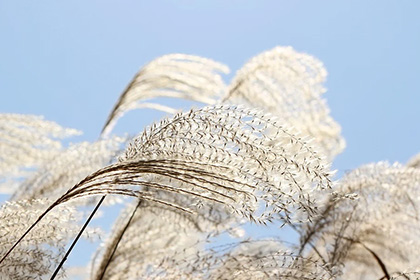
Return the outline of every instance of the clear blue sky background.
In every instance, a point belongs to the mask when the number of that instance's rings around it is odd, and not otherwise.
[[[218,0],[206,1],[193,0],[113,1],[6,1],[0,1],[0,111],[42,115],[64,126],[81,129],[86,134],[80,139],[95,140],[109,112],[122,90],[141,66],[160,55],[177,52],[200,55],[226,63],[234,72],[252,56],[278,45],[289,45],[300,51],[314,55],[323,61],[329,73],[326,96],[334,118],[341,124],[348,148],[336,160],[333,166],[341,171],[352,169],[362,164],[382,160],[406,162],[409,158],[420,151],[419,111],[420,105],[420,1],[281,1]],[[155,112],[128,113],[116,131],[139,132]]]
[[[258,53],[278,45],[292,45],[296,50],[309,53],[323,61],[329,73],[326,96],[333,116],[342,126],[347,145],[345,152],[336,159],[335,167],[341,170],[355,168],[361,164],[380,160],[405,161],[420,150],[419,110],[420,98],[420,1],[250,1],[242,0],[196,1],[190,0],[168,1],[0,1],[0,111],[39,114],[62,125],[83,130],[87,139],[92,140],[96,138],[105,119],[121,91],[140,67],[152,59],[164,54],[178,52],[201,55],[227,63],[234,72],[247,60]],[[132,122],[125,121],[120,125],[131,124],[127,128],[121,127],[119,131],[140,131],[143,125],[148,122],[147,115],[128,114]]]

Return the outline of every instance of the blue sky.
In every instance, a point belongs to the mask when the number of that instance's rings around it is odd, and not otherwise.
[[[418,80],[420,69],[420,20],[418,16],[420,5],[415,1],[223,1],[194,1],[190,0],[172,1],[102,1],[0,1],[0,111],[39,114],[62,125],[84,130],[84,139],[92,140],[96,138],[109,111],[120,93],[138,69],[152,59],[164,54],[178,52],[201,55],[226,63],[234,72],[247,60],[258,53],[278,45],[292,45],[296,50],[309,53],[323,61],[329,73],[326,96],[333,116],[342,126],[347,145],[345,152],[338,157],[334,166],[341,170],[353,169],[361,164],[380,160],[405,161],[420,151],[420,131],[418,127],[418,109],[420,102],[420,84]],[[139,132],[149,121],[148,114],[157,115],[148,110],[147,114],[137,113],[128,114],[117,131]]]
[[[77,140],[95,140],[110,110],[121,92],[138,69],[150,60],[164,54],[178,52],[204,56],[226,63],[234,72],[252,56],[278,45],[289,45],[300,51],[311,54],[323,61],[329,73],[326,97],[334,118],[341,124],[348,148],[335,160],[334,167],[341,171],[349,170],[366,163],[384,160],[405,162],[412,156],[420,152],[419,107],[420,103],[420,17],[420,1],[266,1],[232,0],[194,1],[190,0],[118,1],[14,1],[2,0],[0,6],[0,112],[9,112],[41,115],[62,125],[83,130],[85,135]],[[150,111],[128,113],[116,130],[136,133],[159,115]]]

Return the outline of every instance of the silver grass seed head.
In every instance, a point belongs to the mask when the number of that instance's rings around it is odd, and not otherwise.
[[[312,241],[316,248],[329,262],[333,266],[345,266],[343,279],[365,274],[371,278],[379,276],[382,272],[369,249],[374,252],[384,261],[387,268],[391,271],[401,271],[410,266],[416,265],[417,255],[420,249],[420,245],[417,241],[420,231],[417,225],[419,217],[417,206],[420,202],[420,173],[418,169],[409,168],[397,163],[392,165],[386,162],[381,162],[363,166],[347,174],[338,182],[334,188],[338,193],[321,211],[323,215],[308,226],[302,237],[303,241],[313,231]]]
[[[250,240],[231,244],[224,245],[205,250],[180,261],[168,259],[153,271],[149,279],[247,279],[333,279],[329,272],[322,267],[319,263],[311,260],[296,256],[284,249],[281,243],[271,240],[262,240],[254,241]]]
[[[331,118],[326,101],[320,97],[325,91],[323,86],[326,76],[326,71],[321,62],[312,56],[297,52],[290,47],[277,47],[271,50],[264,52],[254,57],[239,70],[232,81],[223,100],[226,102],[246,104],[248,106],[254,106],[270,112],[279,117],[285,123],[296,126],[302,134],[314,138],[314,144],[320,152],[331,160],[344,149],[345,145],[340,126]]]
[[[177,54],[171,54],[157,58],[146,65],[138,72],[120,97],[109,116],[103,129],[102,135],[107,137],[118,119],[127,111],[138,108],[149,108],[156,109],[171,113],[177,111],[172,108],[148,101],[160,97],[165,97],[180,98],[188,100],[197,101],[206,104],[214,104],[223,93],[226,87],[220,74],[229,73],[228,67],[212,60],[193,55]]]
[[[327,187],[330,183],[328,176],[327,165],[305,141],[295,136],[277,123],[275,117],[262,115],[258,110],[252,110],[234,106],[217,106],[200,109],[177,115],[171,120],[166,120],[148,129],[140,136],[134,139],[125,152],[120,158],[120,162],[133,162],[146,159],[162,159],[181,160],[191,167],[200,168],[195,172],[201,172],[213,180],[217,179],[224,184],[225,191],[229,189],[228,185],[232,184],[236,186],[226,193],[233,201],[237,199],[231,196],[236,192],[240,196],[239,203],[246,201],[250,203],[258,201],[258,196],[275,208],[279,207],[287,208],[289,204],[304,202],[301,209],[309,205],[303,206],[307,201],[310,205],[310,192],[314,186]],[[256,189],[247,191],[246,185],[255,185]],[[223,174],[237,182],[230,182],[223,178]],[[286,199],[285,203],[277,201],[282,197]],[[182,174],[189,175],[187,170],[181,170]],[[270,216],[270,213],[263,213],[262,217],[266,215]],[[211,191],[204,195],[213,195]],[[300,190],[307,193],[299,193]]]
[[[62,257],[67,242],[76,235],[79,229],[77,221],[81,218],[74,208],[67,205],[60,205],[42,220],[39,226],[34,229],[15,249],[0,265],[0,279],[40,279],[51,273]],[[6,202],[0,209],[0,219],[1,223],[0,232],[0,254],[3,255],[7,250],[21,235],[44,211],[52,202],[51,200],[41,199],[35,200],[25,200],[13,202]],[[93,237],[97,236],[97,231],[93,229],[89,229],[84,235]]]
[[[15,200],[41,198],[44,197],[53,200],[61,196],[69,189],[82,179],[91,173],[111,163],[116,160],[117,155],[121,152],[122,146],[128,139],[114,136],[108,139],[99,140],[94,142],[83,142],[71,145],[55,157],[41,166],[37,172],[22,183],[19,188],[14,194],[12,199]]]
[[[14,114],[0,114],[0,188],[3,193],[12,193],[23,179],[28,177],[41,166],[58,156],[63,149],[61,139],[81,134],[81,132],[74,129],[63,128],[53,122],[44,120],[41,116]]]

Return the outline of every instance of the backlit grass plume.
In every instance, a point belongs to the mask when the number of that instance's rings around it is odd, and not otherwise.
[[[283,122],[295,127],[304,135],[312,137],[317,148],[323,155],[331,159],[342,151],[345,146],[340,127],[329,114],[329,109],[325,100],[320,97],[326,91],[323,85],[325,81],[327,73],[321,62],[312,56],[297,52],[290,47],[277,47],[257,55],[244,65],[236,74],[231,83],[223,100],[235,103],[242,103],[261,108],[278,116]]]
[[[59,155],[63,148],[62,144],[60,140],[67,137],[78,135],[82,133],[74,129],[65,129],[53,122],[44,120],[42,117],[30,115],[12,114],[0,114],[0,190],[4,193],[13,193],[20,182],[32,174],[35,170]]]
[[[107,165],[116,160],[117,155],[121,152],[121,146],[125,139],[117,137],[113,137],[105,140],[100,140],[92,143],[86,142],[79,143],[62,150],[59,155],[52,158],[46,163],[34,174],[24,181],[12,197],[13,200],[42,198],[46,197],[51,200],[56,199],[63,195],[67,190],[91,173]]]
[[[316,213],[316,205],[311,196],[312,189],[320,189],[329,187],[330,181],[323,162],[307,143],[278,124],[274,117],[266,116],[256,111],[230,106],[219,106],[200,109],[176,115],[173,119],[163,121],[159,124],[150,128],[133,140],[117,163],[110,165],[91,174],[70,189],[54,203],[50,207],[37,221],[58,205],[77,198],[101,194],[113,194],[133,196],[140,199],[173,207],[188,212],[195,212],[195,208],[206,203],[218,203],[230,209],[232,215],[239,215],[255,222],[264,223],[281,218],[285,223],[309,221]],[[191,205],[179,205],[164,193],[175,193],[185,195],[194,199]],[[30,233],[31,227],[25,234]]]
[[[249,240],[236,243],[228,244],[211,248],[207,250],[203,250],[199,253],[190,255],[184,259],[178,260],[169,258],[160,265],[148,279],[216,279],[220,280],[235,279],[293,279],[298,280],[333,279],[331,274],[319,264],[313,260],[295,256],[284,248],[281,242],[274,240],[263,240],[253,241]]]
[[[215,206],[200,208],[197,213],[192,214],[166,206],[141,200],[128,207],[120,216],[115,224],[110,237],[106,242],[93,265],[93,272],[92,279],[133,279],[150,278],[151,267],[156,268],[170,256],[174,259],[183,260],[185,256],[194,255],[204,248],[210,233],[216,234],[229,226],[231,218],[223,208]],[[190,198],[175,194],[173,199],[177,199],[178,203],[190,204]]]
[[[76,222],[81,218],[74,208],[63,205],[58,207],[40,223],[39,227],[34,229],[15,249],[12,254],[0,264],[0,279],[40,279],[50,274],[60,261],[65,251],[64,249],[67,242],[79,232],[79,227]],[[0,228],[0,254],[4,254],[7,250],[48,206],[50,205],[52,201],[44,199],[42,200],[23,200],[16,202],[10,202],[3,205],[0,209],[0,220],[2,225]],[[91,235],[97,235],[91,229],[88,233]]]
[[[302,239],[302,246],[307,247],[311,253],[317,255],[325,260],[328,265],[344,267],[343,279],[354,277],[354,279],[379,279],[385,274],[400,273],[419,266],[417,255],[420,249],[420,240],[417,238],[420,234],[419,220],[420,170],[396,164],[392,165],[383,162],[364,166],[348,174],[337,183],[338,194],[327,202],[322,216],[308,227]],[[353,199],[345,199],[349,196]]]
[[[294,221],[306,221],[316,215],[316,206],[311,196],[312,190],[330,187],[329,171],[322,160],[305,141],[281,126],[273,116],[266,116],[257,111],[231,106],[217,106],[182,113],[151,127],[130,143],[118,162],[92,173],[57,200],[58,204],[80,197],[102,194],[116,194],[132,196],[181,209],[190,212],[200,205],[209,201],[225,205],[235,213],[254,221],[264,223],[275,218],[282,218],[285,222]],[[189,206],[180,205],[166,197],[160,197],[162,192],[183,194],[195,198],[194,204]]]
[[[326,72],[321,62],[309,55],[297,52],[290,47],[277,47],[253,58],[240,69],[227,86],[222,76],[229,69],[218,62],[192,55],[172,54],[155,59],[142,68],[123,92],[110,114],[97,141],[68,144],[60,139],[79,134],[76,130],[63,128],[40,117],[9,114],[0,114],[0,184],[2,191],[13,195],[0,209],[0,279],[36,279],[65,277],[62,266],[106,197],[125,198],[113,200],[123,204],[121,213],[92,260],[84,279],[386,279],[417,279],[419,275],[420,227],[418,210],[420,206],[420,172],[417,155],[407,165],[382,163],[365,165],[337,179],[330,168],[334,157],[344,149],[340,126],[331,117],[326,102],[322,97]],[[111,135],[113,127],[125,112],[140,108],[151,108],[168,112],[169,116],[149,126],[135,137]],[[193,101],[197,107],[183,111],[161,104],[161,96]],[[77,222],[85,210],[93,202],[96,206],[80,229]],[[271,237],[255,237],[257,230],[262,233]],[[66,251],[66,243],[74,237],[74,241]],[[96,233],[88,228],[88,235]]]
[[[176,109],[157,103],[147,102],[158,97],[167,97],[187,99],[209,104],[215,104],[217,100],[224,93],[225,85],[220,74],[229,72],[227,66],[211,60],[197,56],[181,54],[169,54],[156,59],[146,65],[138,72],[122,94],[111,112],[107,120],[103,129],[103,135],[107,135],[112,129],[117,120],[127,111],[138,108],[150,108],[172,113],[176,112]]]

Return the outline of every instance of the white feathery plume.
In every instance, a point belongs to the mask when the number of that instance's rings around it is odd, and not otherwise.
[[[62,150],[62,146],[60,139],[81,134],[79,131],[72,129],[65,129],[53,122],[44,120],[41,116],[14,114],[0,114],[0,190],[4,193],[12,193],[20,182],[31,174],[38,168],[58,155]]]
[[[211,232],[228,226],[229,217],[218,209],[213,208],[205,210],[202,207],[196,215],[192,215],[184,211],[175,210],[165,206],[145,201],[136,202],[126,209],[114,225],[110,238],[105,243],[101,249],[100,256],[93,266],[92,279],[98,280],[103,279],[139,279],[148,275],[152,267],[156,268],[161,263],[169,256],[175,259],[181,260],[186,256],[195,254],[204,248],[204,243]],[[188,203],[189,199],[184,196],[177,195],[180,203]]]
[[[40,226],[32,231],[28,235],[0,265],[0,279],[40,279],[44,276],[48,275],[61,259],[66,243],[79,232],[79,227],[76,222],[79,218],[75,210],[67,205],[57,206],[57,208],[40,222]],[[53,201],[42,199],[44,200],[25,200],[14,202],[8,202],[0,208],[0,219],[1,223],[0,232],[0,254],[3,255],[6,251],[16,240],[51,203]],[[87,236],[96,236],[95,230],[90,230],[86,232]]]
[[[278,47],[252,58],[237,74],[227,90],[220,75],[229,71],[226,66],[205,58],[180,54],[167,55],[152,61],[140,70],[118,100],[103,129],[100,142],[73,145],[64,150],[59,139],[79,134],[77,130],[65,129],[40,117],[0,113],[0,186],[11,192],[13,183],[21,186],[12,199],[0,208],[0,279],[39,279],[49,274],[63,256],[65,243],[78,232],[76,211],[67,202],[76,203],[78,198],[90,198],[89,203],[98,195],[115,194],[135,197],[134,203],[122,213],[93,266],[91,276],[95,279],[398,279],[417,279],[419,275],[418,259],[420,228],[419,224],[420,190],[420,155],[413,157],[406,166],[381,162],[364,166],[347,174],[339,181],[332,183],[328,164],[344,147],[339,125],[331,118],[327,104],[322,97],[326,72],[321,62],[306,54],[299,53],[288,47]],[[118,118],[128,111],[137,108],[152,108],[172,113],[177,110],[148,101],[160,97],[182,98],[213,105],[223,103],[242,103],[259,109],[249,109],[239,106],[217,105],[178,114],[148,128],[131,142],[118,160],[114,160],[124,139],[108,137]],[[275,220],[288,224],[300,234],[301,243],[295,252],[286,250],[283,243],[273,240],[254,241],[241,239],[239,243],[209,247],[213,239],[248,221],[265,224]],[[33,200],[42,197],[49,200]]]
[[[227,93],[223,100],[229,102],[240,103],[261,108],[279,117],[283,122],[295,127],[304,135],[314,138],[314,144],[320,152],[331,160],[344,149],[345,143],[341,135],[341,128],[332,118],[325,100],[320,97],[325,91],[323,86],[327,73],[321,62],[312,56],[297,52],[290,47],[277,47],[271,50],[264,52],[254,57],[239,70],[229,86]]]
[[[327,165],[307,143],[279,124],[274,117],[262,114],[258,111],[234,106],[215,106],[191,111],[174,116],[171,120],[165,120],[151,127],[132,141],[118,162],[98,170],[79,182],[51,205],[28,229],[2,257],[2,262],[37,224],[58,205],[82,197],[110,194],[134,196],[142,200],[167,206],[190,213],[197,213],[202,206],[213,204],[226,207],[231,213],[255,222],[264,224],[278,218],[286,223],[300,223],[308,221],[317,215],[317,206],[311,194],[313,190],[322,190],[330,187],[329,171]],[[179,194],[189,198],[190,205],[179,204],[172,194]]]
[[[145,101],[159,97],[169,97],[186,99],[207,104],[215,104],[217,99],[222,95],[225,89],[225,85],[220,74],[229,72],[228,67],[212,60],[193,55],[177,54],[170,54],[157,58],[146,65],[138,72],[120,97],[110,114],[106,122],[102,132],[102,136],[107,136],[113,128],[117,120],[127,111],[138,108],[151,108],[174,114],[177,110],[157,103],[145,102]]]
[[[379,163],[367,165],[353,171],[342,178],[338,183],[337,188],[338,194],[325,206],[323,215],[312,223],[303,238],[306,245],[313,244],[330,266],[344,266],[344,272],[343,279],[362,277],[369,279],[378,279],[383,276],[385,271],[381,266],[383,265],[389,274],[393,272],[403,272],[412,267],[418,266],[418,253],[420,249],[420,243],[418,237],[420,233],[419,219],[420,193],[420,170],[406,167],[398,164],[390,165],[384,161]]]
[[[134,105],[137,101],[136,99],[132,99],[135,101],[130,101],[130,104],[132,104],[132,106],[137,106],[139,105]],[[121,228],[120,229],[125,227],[125,224],[123,223],[122,222],[119,228]],[[124,270],[126,274],[131,269],[128,269],[128,268]],[[113,263],[117,263],[115,264],[120,265],[120,262],[116,261]],[[175,184],[175,182],[171,181],[173,182],[168,182],[168,184]],[[181,98],[185,98],[192,99],[191,97],[187,97],[185,96]],[[139,96],[144,93],[138,92]],[[161,69],[164,69],[161,64],[158,66],[163,68]],[[144,103],[140,103],[143,104],[140,106],[145,106]],[[118,226],[115,231],[118,232]],[[164,153],[164,148],[166,147],[163,147],[162,150]],[[208,103],[214,103],[212,102],[205,102]],[[158,179],[156,178],[152,179],[154,180]],[[144,222],[146,221],[142,221],[140,218],[140,221]],[[106,258],[104,258],[103,261],[106,260]],[[157,180],[162,180],[161,178]],[[119,236],[117,235],[119,234],[115,235],[113,236]],[[139,255],[142,255],[140,252]],[[129,265],[126,267],[130,267]],[[107,273],[107,277],[109,276]],[[117,276],[117,278],[119,277],[121,276]],[[179,203],[176,204],[179,205]],[[322,68],[321,70],[323,70]],[[116,271],[118,271],[117,269]],[[130,86],[129,87],[130,89]],[[128,107],[128,104],[127,105]],[[134,245],[134,242],[133,243]]]
[[[196,254],[192,254],[187,258],[180,260],[170,258],[161,263],[159,267],[153,271],[150,275],[144,275],[148,279],[204,279],[219,280],[236,279],[240,280],[251,279],[291,279],[300,280],[304,279],[309,280],[333,279],[329,272],[316,262],[300,257],[295,256],[286,250],[280,242],[272,240],[263,240],[255,241],[249,240],[237,243],[220,246],[205,250]]]
[[[329,170],[325,163],[304,140],[300,139],[276,122],[274,117],[266,116],[256,111],[230,106],[218,106],[194,110],[177,115],[171,120],[166,120],[148,129],[140,136],[134,139],[118,162],[95,172],[77,184],[58,200],[57,204],[84,196],[110,193],[127,195],[167,205],[190,212],[196,207],[209,201],[225,205],[234,212],[253,221],[264,223],[270,221],[274,218],[282,219],[286,222],[300,222],[308,220],[316,214],[316,206],[311,196],[312,190],[330,187]],[[164,192],[183,194],[197,199],[195,205],[188,206],[176,204],[167,197],[159,197]]]
[[[115,161],[117,156],[121,150],[121,146],[126,140],[119,137],[113,137],[105,140],[100,140],[92,143],[86,142],[82,142],[77,144],[73,144],[48,161],[35,173],[21,184],[12,197],[12,200],[32,199],[45,197],[51,200],[56,200],[61,196],[70,188],[89,174]]]

